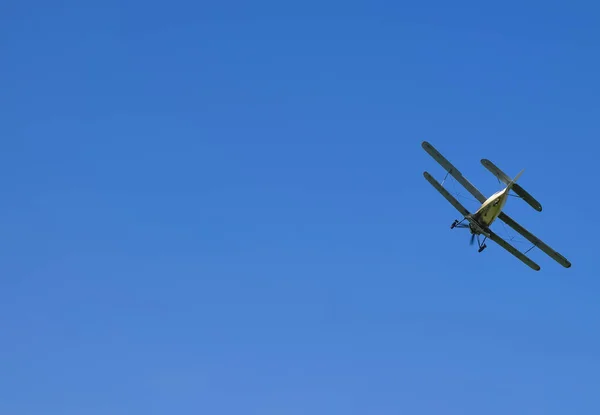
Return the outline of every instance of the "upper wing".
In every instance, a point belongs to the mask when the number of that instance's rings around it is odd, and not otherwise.
[[[472,184],[466,179],[458,169],[454,166],[429,143],[427,141],[423,141],[422,144],[423,149],[443,167],[447,171],[463,186],[481,203],[485,202],[487,198]]]
[[[439,183],[427,172],[422,173],[426,179],[458,210],[463,216],[469,215],[469,211],[455,198]]]
[[[540,266],[534,262],[529,258],[525,255],[509,244],[503,239],[492,231],[488,230],[489,234],[489,239],[491,239],[516,257],[536,271],[540,271]]]
[[[563,256],[550,247],[511,218],[503,212],[497,217],[503,221],[523,236],[564,267],[567,268],[571,267],[571,263]]]
[[[542,211],[542,207],[540,203],[534,198],[518,184],[514,182],[512,189],[515,193],[536,210],[538,211]],[[498,178],[501,181],[506,184],[510,183],[511,178],[509,177],[493,163],[487,159],[482,159],[481,161],[482,165]]]

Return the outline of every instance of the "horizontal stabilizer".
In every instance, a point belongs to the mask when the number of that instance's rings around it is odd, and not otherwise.
[[[542,208],[541,204],[526,191],[518,184],[514,183],[512,186],[512,190],[526,202],[536,210],[541,212]],[[481,161],[482,165],[498,178],[502,182],[507,185],[513,180],[501,170],[493,163],[487,159],[482,159]]]

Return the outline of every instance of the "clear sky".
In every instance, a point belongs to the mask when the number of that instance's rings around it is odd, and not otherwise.
[[[0,5],[0,141],[1,200],[0,207],[0,413],[9,415],[291,414],[487,414],[599,414],[600,406],[600,323],[597,202],[600,75],[598,5],[537,2],[415,2],[269,1],[239,2],[147,1],[27,2],[11,0]],[[499,183],[478,161],[487,157],[512,176],[525,167],[519,183],[544,205],[540,214],[516,198],[508,201],[506,212],[574,263],[566,270],[536,249],[529,254],[543,269],[536,273],[491,242],[482,254],[468,244],[468,232],[448,229],[458,214],[421,176],[425,169],[441,180],[445,173],[419,146],[424,139],[433,144],[487,195],[499,189]],[[514,235],[499,223],[493,226],[502,236]],[[477,204],[461,198],[470,210]]]

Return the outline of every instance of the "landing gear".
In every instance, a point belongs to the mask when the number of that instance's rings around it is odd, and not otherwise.
[[[453,222],[450,228],[453,229],[456,227],[462,228],[466,228],[470,227],[468,225],[463,223],[466,220],[464,219],[460,221],[456,220]]]
[[[488,236],[484,237],[483,241],[480,242],[479,238],[479,234],[477,234],[477,240],[479,248],[478,251],[480,254],[487,246],[485,243],[485,239],[486,241],[487,237]]]
[[[471,239],[470,244],[472,245],[476,238],[478,245],[478,252],[481,253],[487,246],[485,243],[487,236],[484,237],[482,241],[480,241],[480,232],[475,230],[476,229],[469,224],[462,223],[467,219],[466,217],[461,220],[456,220],[451,224],[450,228],[453,229],[457,227],[460,228],[469,228],[471,232]]]

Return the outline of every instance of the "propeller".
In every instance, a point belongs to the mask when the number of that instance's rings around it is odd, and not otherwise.
[[[471,234],[470,245],[473,245],[474,243],[474,242],[476,235],[477,234],[473,233]]]

